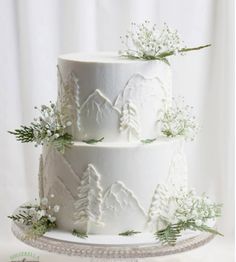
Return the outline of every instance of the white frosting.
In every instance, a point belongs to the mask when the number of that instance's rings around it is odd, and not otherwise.
[[[163,139],[150,144],[134,143],[130,144],[126,143],[101,143],[93,145],[77,142],[69,149],[63,155],[55,150],[51,150],[45,147],[43,153],[48,159],[47,164],[44,168],[44,175],[47,181],[44,191],[47,196],[51,191],[57,191],[58,179],[64,186],[60,185],[60,196],[55,195],[59,205],[62,206],[62,212],[59,212],[57,218],[61,229],[71,230],[76,228],[74,217],[69,218],[65,214],[64,207],[71,215],[76,211],[74,205],[81,198],[77,195],[83,187],[82,181],[88,181],[88,173],[94,179],[89,183],[89,188],[94,192],[101,192],[93,199],[89,205],[92,209],[101,208],[102,212],[101,219],[97,219],[103,224],[93,223],[80,225],[79,228],[84,229],[90,233],[104,234],[105,233],[119,233],[129,229],[144,230],[147,222],[146,214],[149,210],[155,189],[157,184],[165,182],[169,176],[170,166],[173,173],[173,166],[172,162],[175,153],[181,151],[182,143],[182,138],[177,138],[173,139]],[[90,165],[90,172],[85,171]],[[102,200],[100,194],[102,191],[107,193],[103,193]],[[88,187],[88,182],[84,189]],[[96,214],[100,214],[98,210]]]
[[[58,99],[62,112],[67,111],[67,104],[59,101],[71,101],[71,106],[70,110],[71,114],[72,126],[69,130],[73,135],[76,140],[91,139],[96,139],[104,137],[104,141],[129,141],[129,136],[124,136],[120,131],[120,121],[123,107],[130,101],[136,106],[136,111],[140,118],[139,129],[139,134],[141,139],[152,138],[157,136],[157,122],[158,114],[163,105],[163,99],[168,103],[171,99],[171,71],[169,66],[165,63],[161,61],[151,61],[133,60],[121,58],[115,53],[98,53],[94,54],[72,54],[60,56],[58,62],[59,90]]]
[[[116,53],[96,53],[94,54],[72,54],[60,56],[58,62],[58,99],[57,104],[62,113],[63,123],[67,125],[67,131],[72,134],[75,143],[62,154],[50,147],[44,146],[43,154],[40,160],[39,182],[40,186],[40,195],[48,196],[54,194],[53,202],[61,206],[60,211],[57,215],[57,224],[60,229],[72,231],[74,228],[91,234],[117,234],[127,230],[148,231],[153,231],[158,222],[158,209],[165,198],[166,190],[160,190],[158,184],[168,183],[180,186],[187,186],[187,170],[182,138],[159,138],[157,125],[158,115],[163,106],[163,99],[166,105],[171,104],[171,74],[170,67],[162,61],[153,61],[131,60],[119,57]],[[91,145],[81,142],[81,140],[98,139],[104,138],[103,142]],[[139,141],[153,138],[158,138],[154,143],[144,144]]]

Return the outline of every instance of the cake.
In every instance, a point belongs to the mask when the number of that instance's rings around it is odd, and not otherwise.
[[[88,55],[84,54],[72,54],[60,56],[58,60],[58,102],[61,112],[70,105],[71,125],[67,131],[76,139],[72,146],[62,154],[51,147],[45,146],[42,155],[42,177],[40,186],[43,193],[41,197],[47,197],[51,194],[55,195],[54,201],[61,207],[57,217],[57,223],[60,228],[70,230],[77,228],[90,234],[117,234],[133,227],[139,231],[148,230],[147,223],[151,218],[150,207],[153,199],[156,186],[166,181],[170,175],[178,176],[179,183],[185,184],[187,179],[186,164],[182,138],[169,138],[161,137],[152,143],[146,144],[141,140],[156,138],[158,134],[158,114],[163,106],[163,101],[171,101],[171,73],[170,66],[160,61],[145,61],[124,59],[113,53],[97,53]],[[81,141],[93,139],[97,140],[105,138],[100,142],[91,145]]]
[[[174,107],[172,97],[172,80],[171,67],[164,55],[153,58],[153,53],[137,59],[138,49],[132,60],[129,56],[129,52],[122,55],[110,52],[84,53],[67,54],[59,56],[57,68],[58,74],[58,94],[56,104],[41,107],[43,117],[39,118],[39,122],[32,125],[31,129],[23,126],[21,131],[10,132],[23,142],[36,141],[39,145],[43,140],[43,149],[40,157],[39,174],[39,196],[41,200],[41,205],[52,207],[57,210],[55,217],[44,213],[40,218],[45,216],[61,230],[68,232],[74,232],[78,235],[84,234],[113,235],[143,232],[155,233],[163,230],[171,225],[182,225],[181,230],[187,228],[205,230],[210,229],[206,226],[201,228],[202,223],[208,220],[198,215],[199,210],[205,210],[209,219],[219,216],[219,206],[214,204],[207,205],[202,199],[195,197],[194,191],[188,191],[188,179],[186,158],[184,150],[186,134],[196,129],[196,125],[191,117],[182,110],[189,107]],[[189,210],[194,206],[199,207],[195,214],[195,219],[187,214],[186,209],[184,215],[179,210],[184,207],[188,206]],[[195,49],[179,49],[179,53]],[[41,208],[50,212],[50,208]]]

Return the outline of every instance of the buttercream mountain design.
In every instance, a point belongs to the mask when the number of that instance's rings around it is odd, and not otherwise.
[[[112,103],[100,90],[96,89],[86,100],[82,105],[80,109],[80,119],[82,128],[81,132],[82,136],[86,134],[86,138],[99,138],[104,136],[105,130],[103,131],[105,125],[107,131],[108,127],[110,130],[117,130],[117,124],[119,121],[119,111],[113,107]],[[110,132],[112,135],[112,131]]]
[[[44,167],[45,172],[49,174],[55,174],[57,180],[58,179],[64,185],[73,197],[75,200],[77,197],[77,186],[79,182],[79,178],[68,161],[63,154],[59,153],[57,150],[53,149],[47,157],[49,159]],[[48,181],[44,181],[44,185],[49,184],[51,179],[49,178],[48,177]],[[58,159],[56,166],[55,163],[55,159]]]
[[[151,78],[147,78],[140,74],[134,74],[129,80],[126,85],[124,89],[118,96],[113,107],[117,108],[121,112],[124,105],[131,101],[135,104],[140,117],[141,129],[140,127],[142,137],[156,137],[156,121],[159,109],[162,108],[163,103],[163,99],[168,100],[170,95],[169,94],[168,86],[166,88],[158,77]],[[149,133],[151,129],[153,133]]]
[[[104,225],[102,228],[102,232],[105,232],[111,234],[115,234],[119,233],[123,230],[128,230],[131,228],[142,231],[144,228],[146,220],[146,215],[144,211],[133,192],[126,187],[123,182],[117,181],[108,188],[105,194],[103,199],[102,210],[102,217],[101,219]],[[126,228],[123,227],[126,225]]]

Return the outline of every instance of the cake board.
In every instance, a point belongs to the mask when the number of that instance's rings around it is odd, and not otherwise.
[[[90,236],[86,239],[80,239],[67,232],[63,232],[59,230],[54,230],[47,233],[43,236],[33,239],[27,238],[26,227],[16,222],[12,222],[12,231],[16,238],[26,244],[38,249],[54,253],[83,258],[91,258],[91,261],[108,261],[112,259],[116,259],[113,261],[128,261],[142,261],[141,258],[157,257],[175,254],[191,250],[206,244],[214,238],[214,235],[210,233],[203,233],[189,232],[183,236],[180,240],[178,240],[175,246],[161,245],[160,242],[156,241],[153,235],[145,233],[130,237],[102,235],[96,235]]]

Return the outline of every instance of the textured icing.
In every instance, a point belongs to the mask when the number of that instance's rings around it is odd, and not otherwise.
[[[116,130],[118,125],[119,117],[119,112],[113,107],[112,103],[100,90],[96,89],[85,101],[82,105],[80,109],[81,129],[79,136],[81,139],[88,138],[98,139],[105,136],[103,134],[107,131],[103,129],[106,127],[110,130]],[[114,139],[115,136],[112,137],[112,132],[106,136],[106,139]]]
[[[145,212],[134,193],[124,185],[124,183],[120,181],[117,181],[111,185],[106,191],[104,195],[102,207],[102,217],[103,227],[97,227],[94,231],[95,233],[112,234],[117,234],[133,227],[137,230],[143,230],[145,225],[146,217]],[[135,220],[133,219],[135,216]]]
[[[44,192],[43,177],[43,159],[42,154],[40,154],[39,163],[38,179],[38,183],[39,195],[39,199],[42,199],[44,196]]]
[[[102,212],[100,220],[102,224],[91,223],[82,225],[80,228],[87,228],[88,232],[100,234],[107,233],[116,233],[131,229],[135,224],[137,230],[143,231],[147,222],[147,218],[146,214],[150,208],[154,192],[157,184],[164,183],[169,176],[171,164],[174,158],[174,153],[179,152],[178,148],[182,147],[182,138],[167,139],[149,144],[133,144],[121,143],[116,146],[114,144],[102,143],[91,145],[84,143],[76,143],[68,150],[63,155],[55,150],[48,151],[45,146],[43,155],[48,157],[47,165],[44,169],[44,176],[48,182],[44,186],[46,195],[59,183],[58,178],[64,186],[60,193],[60,200],[62,205],[70,205],[65,209],[72,214],[76,212],[74,204],[78,199],[78,187],[82,187],[81,183],[81,179],[89,164],[92,164],[94,172],[99,176],[98,184],[104,191],[101,208]],[[74,215],[69,217],[59,212],[58,217],[61,229],[71,230],[76,228]],[[134,214],[135,219],[130,214]]]
[[[182,188],[182,189],[187,188],[188,181],[187,174],[187,164],[185,155],[183,151],[183,143],[181,143],[176,148],[173,154],[172,159],[170,163],[168,175],[163,183],[157,185],[153,195],[152,199],[148,213],[147,225],[151,230],[155,228],[162,228],[163,225],[159,223],[158,217],[160,213],[160,210],[167,206],[168,206],[167,200],[168,200],[170,196],[174,194],[177,189]]]
[[[103,190],[100,185],[100,175],[92,164],[89,164],[87,168],[83,173],[81,177],[79,182],[78,189],[77,199],[74,204],[76,210],[74,214],[75,224],[76,228],[84,232],[90,233],[90,223],[101,224],[101,218],[102,212],[101,208],[102,202],[102,194]]]
[[[121,132],[125,132],[127,133],[128,141],[132,141],[133,139],[134,138],[139,139],[140,135],[140,124],[139,113],[137,108],[135,104],[130,100],[126,102],[122,108],[120,120],[120,130]]]
[[[141,139],[144,139],[157,136],[157,123],[158,113],[163,105],[162,101],[171,102],[171,76],[170,67],[162,61],[136,61],[132,62],[121,59],[114,54],[113,55],[96,53],[96,55],[88,55],[88,59],[85,55],[78,54],[60,57],[58,62],[60,70],[59,78],[62,78],[59,82],[60,89],[67,88],[67,83],[72,85],[71,89],[78,89],[79,84],[79,92],[73,91],[74,96],[80,96],[76,99],[80,102],[81,107],[71,106],[77,109],[77,115],[72,122],[72,130],[74,130],[74,137],[78,140],[99,138],[104,136],[104,141],[110,142],[117,141],[124,141],[129,142],[130,136],[124,136],[120,130],[120,115],[123,109],[130,100],[134,104],[139,115],[139,135]],[[70,92],[61,91],[59,96],[64,93],[69,95]],[[70,79],[75,77],[76,81]],[[116,62],[112,63],[113,59]],[[66,81],[63,78],[68,78]]]
[[[72,134],[74,138],[76,138],[80,129],[80,116],[79,111],[80,107],[79,98],[79,81],[77,77],[75,76],[73,72],[70,73],[66,79],[66,81],[64,81],[60,71],[59,65],[57,68],[58,70],[58,97],[57,104],[59,108],[62,113],[62,118],[63,124],[67,125],[68,122],[74,123],[71,127],[67,127],[68,131]]]

